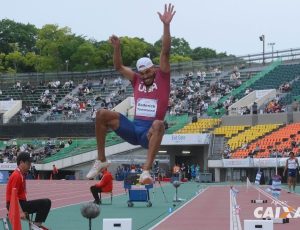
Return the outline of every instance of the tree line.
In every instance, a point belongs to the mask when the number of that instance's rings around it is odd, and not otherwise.
[[[4,19],[0,21],[0,73],[52,72],[71,71],[88,71],[111,68],[113,66],[112,59],[113,50],[108,41],[98,41],[89,39],[82,35],[77,35],[73,33],[69,27],[60,27],[55,24],[47,24],[39,29],[35,25],[19,23],[9,19]],[[149,43],[142,38],[132,37],[121,37],[122,55],[124,65],[134,67],[137,59],[143,56],[149,56],[156,64],[159,63],[159,56],[161,48],[161,39],[157,41],[153,44]],[[192,49],[187,41],[183,38],[172,37],[172,43],[170,59],[171,63],[183,62],[213,58],[227,57],[227,53],[217,53],[214,49],[199,47]]]

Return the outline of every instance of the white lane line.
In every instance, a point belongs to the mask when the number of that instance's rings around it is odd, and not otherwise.
[[[241,223],[240,219],[239,212],[237,212],[238,207],[237,203],[236,198],[237,193],[232,190],[234,189],[230,189],[229,194],[230,192],[230,229],[233,230],[242,230]]]
[[[230,230],[233,230],[233,211],[232,204],[232,200],[231,189],[229,192],[230,199],[229,203],[230,201],[230,211],[229,209],[230,213]]]

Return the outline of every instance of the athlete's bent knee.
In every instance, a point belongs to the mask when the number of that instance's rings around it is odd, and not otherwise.
[[[159,120],[155,120],[152,125],[153,131],[159,134],[163,134],[165,129],[164,124],[164,122]]]
[[[97,111],[96,115],[96,119],[99,120],[100,118],[100,120],[106,117],[107,115],[108,110],[104,109],[101,109]]]

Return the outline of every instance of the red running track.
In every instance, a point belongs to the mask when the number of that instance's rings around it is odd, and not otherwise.
[[[230,186],[210,186],[178,209],[166,218],[152,228],[156,230],[181,229],[187,230],[202,229],[209,230],[230,229],[230,196],[229,194]],[[28,199],[35,199],[47,197],[52,200],[52,209],[81,203],[93,200],[89,188],[96,181],[83,181],[35,180],[37,181],[27,180],[28,195]],[[242,227],[244,219],[255,219],[254,214],[254,209],[259,206],[267,207],[274,206],[271,199],[263,194],[260,195],[260,198],[269,200],[267,204],[252,204],[251,199],[258,199],[258,192],[253,186],[248,189],[244,186],[235,186],[239,191],[237,198],[237,203],[240,207],[240,219]],[[300,206],[300,196],[296,194],[288,194],[283,190],[280,199],[287,202],[291,206],[296,209]],[[274,230],[294,230],[299,229],[300,223],[300,218],[295,219],[290,219],[290,224],[274,224]],[[4,217],[7,212],[5,206],[5,185],[0,185],[0,217]],[[123,182],[114,181],[114,196],[124,194]],[[109,195],[104,193],[104,197]]]
[[[263,207],[264,208],[261,213],[265,212],[266,208],[271,207],[275,216],[275,204],[270,197],[265,195],[265,193],[260,193],[260,198],[258,190],[251,186],[248,190],[245,186],[236,188],[240,191],[237,197],[237,202],[241,207],[240,211],[241,223],[246,219],[255,219],[254,210],[259,207]],[[286,190],[282,190],[279,200],[286,202],[290,206],[297,209],[300,205],[300,198],[299,194],[288,194]],[[300,225],[300,217],[295,219],[289,219],[290,223],[286,224],[274,224],[274,230],[298,230]],[[256,199],[267,200],[267,203],[261,204],[251,203],[251,199]],[[267,187],[262,187],[263,192]],[[277,204],[278,208],[280,206]],[[294,216],[294,214],[291,215]],[[243,228],[243,223],[242,226]]]
[[[192,200],[156,225],[151,229],[160,230],[171,230],[178,229],[191,230],[198,229],[211,230],[230,229],[230,186],[210,186]],[[246,186],[237,186],[236,189],[239,190],[237,197],[237,203],[240,207],[239,215],[242,229],[243,229],[245,219],[253,220],[256,219],[254,215],[254,211],[257,207],[261,206],[265,208],[268,207],[274,207],[274,203],[272,203],[272,199],[262,193],[259,198],[259,193],[254,187],[246,188]],[[286,201],[291,206],[296,209],[300,206],[300,194],[289,194],[283,189],[280,198],[281,201]],[[274,230],[298,230],[300,225],[300,218],[295,219],[290,219],[290,223],[286,224],[274,224]],[[267,204],[259,204],[251,203],[251,200],[260,199],[267,200]]]
[[[192,230],[199,229],[212,230],[229,229],[230,223],[230,216],[229,209],[230,211],[229,194],[229,187],[210,187],[202,192],[191,201],[184,206],[166,219],[160,224],[153,229],[158,230],[172,230],[177,229]]]

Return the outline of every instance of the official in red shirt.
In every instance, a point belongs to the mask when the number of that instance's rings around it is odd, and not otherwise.
[[[27,201],[26,179],[25,178],[31,166],[31,159],[29,153],[21,152],[17,157],[17,166],[18,166],[9,178],[8,183],[6,189],[6,206],[8,211],[9,209],[11,199],[12,189],[15,188],[17,189],[17,196],[19,201],[20,207],[20,217],[24,220],[26,217],[26,213],[30,214],[32,213],[36,213],[35,223],[37,226],[41,226],[43,221],[44,223],[51,207],[51,200],[47,199],[42,199]]]
[[[53,164],[52,175],[54,180],[57,180],[58,178],[58,174],[59,172],[56,166],[54,165]]]
[[[112,174],[106,169],[108,168],[103,168],[102,170],[101,168],[102,177],[100,181],[94,185],[90,187],[90,190],[95,200],[94,199],[94,203],[99,204],[101,204],[101,200],[99,196],[99,193],[104,192],[111,192],[113,188],[113,179]]]

